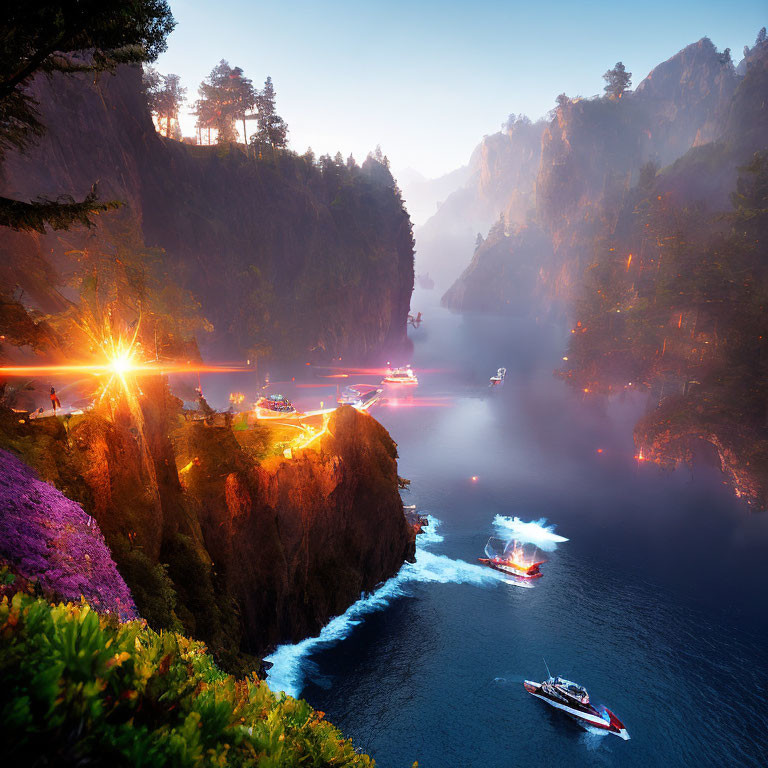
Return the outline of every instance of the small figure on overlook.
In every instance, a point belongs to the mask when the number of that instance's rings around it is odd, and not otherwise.
[[[50,390],[50,398],[53,410],[55,415],[57,408],[61,409],[61,403],[53,385],[51,385]]]

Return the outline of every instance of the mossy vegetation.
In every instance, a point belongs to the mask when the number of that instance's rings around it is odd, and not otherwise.
[[[123,623],[94,613],[87,604],[52,604],[21,590],[0,600],[0,721],[5,740],[5,758],[13,765],[32,765],[44,754],[48,765],[99,764],[187,768],[236,766],[270,768],[294,766],[371,766],[375,764],[304,701],[273,693],[254,674],[238,679],[221,672],[203,644],[172,632],[155,632],[139,621]]]

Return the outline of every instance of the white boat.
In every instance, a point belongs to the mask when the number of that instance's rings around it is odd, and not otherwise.
[[[378,400],[384,389],[366,385],[351,385],[343,390],[337,399],[339,405],[348,404],[359,410],[366,410]]]
[[[616,735],[625,740],[630,738],[626,728],[613,712],[602,705],[593,705],[585,688],[578,684],[560,677],[550,677],[541,683],[528,680],[524,681],[524,687],[529,693],[550,705],[564,712],[582,725],[589,726]]]
[[[414,385],[418,384],[418,380],[410,365],[407,366],[393,369],[388,369],[383,381],[392,384],[399,384]]]

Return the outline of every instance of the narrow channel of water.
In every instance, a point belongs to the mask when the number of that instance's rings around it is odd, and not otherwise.
[[[667,473],[633,460],[632,427],[645,405],[641,395],[606,402],[581,396],[552,375],[566,342],[560,329],[524,320],[455,316],[428,304],[429,293],[412,303],[426,314],[423,326],[412,333],[419,387],[410,394],[389,392],[390,404],[372,410],[399,444],[400,473],[412,481],[403,498],[433,516],[429,534],[420,540],[417,562],[328,626],[321,638],[277,650],[270,684],[306,698],[374,757],[382,768],[468,766],[727,766],[768,764],[768,739],[765,592],[768,582],[768,516],[751,513],[735,499],[713,467]],[[476,563],[489,536],[498,532],[496,515],[549,520],[568,541],[548,553],[543,576],[532,589],[521,589]],[[589,733],[525,692],[521,681],[545,677],[543,658],[556,673],[585,684],[594,700],[608,706],[627,724],[631,741]],[[502,364],[509,372],[502,389],[489,390],[488,377]]]

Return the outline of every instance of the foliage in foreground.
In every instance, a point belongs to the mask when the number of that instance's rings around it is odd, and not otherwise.
[[[32,765],[45,755],[47,765],[89,763],[140,766],[290,766],[374,766],[370,757],[356,753],[350,741],[305,702],[274,693],[254,675],[238,680],[218,670],[203,644],[173,633],[156,633],[137,621],[120,623],[113,617],[98,615],[85,603],[53,605],[21,592],[0,601],[0,732],[4,732],[5,755],[12,765]]]

